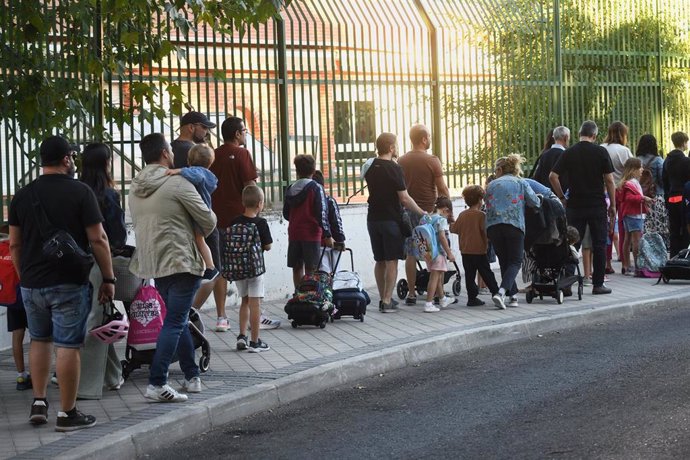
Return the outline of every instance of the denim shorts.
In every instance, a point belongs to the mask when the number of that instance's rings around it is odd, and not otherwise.
[[[644,227],[644,218],[636,217],[624,216],[623,223],[625,232],[642,232]]]
[[[84,341],[86,330],[86,323],[91,307],[93,290],[90,283],[85,284],[65,284],[42,288],[22,288],[22,294],[27,316],[29,331],[32,340],[47,342],[51,341],[57,346],[65,348],[79,348]]]

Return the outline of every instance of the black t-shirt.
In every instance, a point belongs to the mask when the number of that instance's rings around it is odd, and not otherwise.
[[[195,144],[191,141],[175,139],[170,144],[173,151],[174,157],[174,168],[183,168],[188,166],[188,155],[189,151]]]
[[[397,192],[406,190],[406,186],[402,169],[398,164],[393,161],[376,158],[372,163],[365,176],[369,191],[367,221],[383,221],[387,220],[400,221],[401,217],[402,207]]]
[[[232,221],[230,225],[239,224],[248,224],[252,223],[256,225],[259,232],[262,247],[271,244],[273,242],[269,227],[266,219],[260,217],[256,217],[252,218],[242,215],[240,215]]]
[[[35,187],[36,194],[50,223],[54,228],[68,231],[79,246],[86,251],[90,250],[85,228],[103,222],[96,197],[90,187],[64,174],[49,174],[41,176],[28,186],[18,190],[10,205],[9,214],[9,224],[20,228],[22,242],[20,268],[21,286],[28,288],[38,288],[54,286],[60,284],[85,284],[89,276],[81,277],[63,263],[49,261],[43,258],[42,252],[43,239],[40,232],[38,216],[35,217],[31,189]]]
[[[606,207],[605,196],[604,174],[613,173],[614,169],[609,154],[605,148],[587,141],[580,141],[565,151],[553,167],[553,171],[560,175],[567,174],[569,183],[569,194],[567,204],[568,208],[579,208]]]
[[[554,147],[542,153],[535,173],[533,179],[539,182],[550,189],[552,188],[549,179],[549,175],[554,165],[562,155],[565,149]],[[563,193],[567,190],[569,186],[566,174],[560,175],[559,180]]]

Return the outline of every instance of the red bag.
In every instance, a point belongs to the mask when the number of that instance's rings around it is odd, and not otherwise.
[[[137,350],[150,350],[155,349],[158,336],[161,329],[166,312],[165,304],[157,289],[146,281],[142,285],[129,307],[129,317],[130,323],[129,332],[127,338],[127,344]]]
[[[19,284],[19,277],[12,262],[9,246],[9,240],[0,241],[0,305],[5,306],[9,306],[15,304],[17,301],[17,291]]]

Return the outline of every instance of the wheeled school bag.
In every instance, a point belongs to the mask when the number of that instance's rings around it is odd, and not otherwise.
[[[343,250],[349,252],[351,260],[351,271],[337,271],[342,252],[339,253],[333,269],[334,273],[333,278],[333,302],[335,307],[332,319],[339,319],[343,316],[351,316],[362,323],[366,314],[366,309],[371,300],[368,294],[363,288],[361,279],[358,274],[354,270],[354,259],[352,249],[346,248]]]
[[[660,275],[660,267],[664,266],[668,259],[666,246],[662,237],[658,232],[650,232],[644,233],[640,242],[636,264],[638,268],[636,274],[638,277],[651,278],[658,278]]]
[[[321,271],[317,271],[312,273],[308,273],[303,276],[295,294],[287,303],[284,310],[287,314],[293,328],[303,325],[313,325],[324,329],[334,308],[333,302],[332,283],[332,277],[331,273]],[[325,247],[321,255],[322,259],[325,253]],[[318,264],[321,265],[321,259]]]
[[[677,255],[667,261],[665,265],[660,268],[660,275],[656,284],[663,280],[666,285],[671,279],[690,280],[690,248],[681,250]]]

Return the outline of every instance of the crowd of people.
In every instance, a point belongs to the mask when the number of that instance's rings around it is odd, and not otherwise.
[[[627,127],[619,122],[612,124],[604,143],[597,146],[598,127],[588,120],[579,129],[579,141],[570,147],[570,131],[565,126],[555,128],[533,170],[533,179],[522,178],[523,157],[514,153],[498,159],[485,185],[468,185],[462,192],[467,208],[454,220],[452,203],[439,158],[430,154],[431,133],[424,124],[410,128],[411,150],[398,158],[397,136],[385,132],[376,139],[377,157],[366,163],[362,175],[369,188],[367,226],[375,263],[374,271],[381,313],[398,312],[398,302],[393,297],[400,260],[404,260],[409,293],[404,304],[417,305],[417,261],[411,229],[428,221],[439,252],[426,260],[429,277],[424,312],[434,313],[458,301],[444,292],[444,274],[455,260],[450,234],[458,234],[469,307],[485,305],[479,296],[486,288],[496,308],[518,307],[516,278],[522,264],[526,213],[540,207],[539,195],[562,201],[569,223],[581,237],[586,278],[591,273],[592,294],[608,294],[605,277],[611,270],[611,249],[620,233],[617,249],[625,274],[635,274],[635,259],[630,263],[629,252],[636,253],[641,233],[649,228],[668,236],[671,256],[688,245],[684,200],[690,203],[690,160],[685,155],[689,136],[676,132],[672,137],[676,149],[662,161],[653,135],[641,136],[635,158],[627,147]],[[200,308],[213,292],[216,309],[216,332],[229,331],[225,305],[229,280],[236,285],[241,302],[236,350],[260,353],[271,348],[260,336],[260,331],[281,325],[261,312],[266,267],[262,255],[274,244],[268,223],[261,215],[265,202],[250,152],[244,148],[247,130],[242,119],[230,116],[221,126],[223,144],[213,150],[207,143],[210,130],[216,127],[203,113],[189,112],[182,117],[179,137],[171,143],[160,133],[147,134],[139,144],[144,166],[132,181],[129,202],[136,245],[126,268],[139,280],[153,280],[167,310],[153,356],[145,397],[155,402],[178,402],[203,389],[188,322],[191,308]],[[49,403],[46,398],[53,354],[61,399],[56,424],[58,432],[93,427],[95,418],[76,409],[77,399],[101,399],[103,389],[118,390],[123,383],[121,365],[112,343],[103,343],[85,333],[103,322],[102,304],[121,297],[111,255],[126,253],[127,231],[120,197],[111,176],[112,153],[106,144],[88,144],[81,153],[62,136],[46,138],[40,146],[41,176],[17,192],[10,205],[9,234],[11,257],[21,280],[22,310],[8,309],[8,326],[16,332],[13,342],[18,373],[17,388],[34,390],[29,421],[35,425],[47,424]],[[303,276],[325,266],[324,253],[344,248],[345,234],[336,201],[327,194],[313,155],[297,155],[293,161],[298,179],[286,189],[283,214],[288,223],[287,266],[291,268],[296,291]],[[168,383],[168,368],[177,359],[184,376],[181,393]],[[21,345],[25,328],[30,334],[29,368],[26,372]],[[496,256],[500,266],[500,284],[489,266]],[[49,243],[60,246],[57,257]]]

